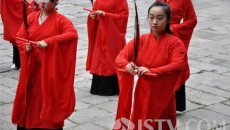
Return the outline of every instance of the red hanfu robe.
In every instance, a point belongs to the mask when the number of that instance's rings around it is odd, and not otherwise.
[[[15,42],[15,38],[16,34],[18,31],[23,21],[23,5],[22,0],[1,0],[1,6],[0,4],[1,14],[4,30],[4,39],[13,43]],[[34,11],[34,3],[28,3],[27,1],[27,12],[28,14]]]
[[[163,119],[170,120],[175,128],[176,122],[176,118],[175,99],[174,90],[177,85],[181,72],[183,65],[185,61],[184,59],[186,52],[186,50],[183,44],[179,39],[174,36],[168,34],[164,34],[156,41],[154,34],[147,34],[142,36],[141,36],[138,50],[137,63],[136,61],[137,66],[144,66],[148,68],[153,73],[158,75],[156,77],[140,76],[137,82],[136,87],[134,94],[134,103],[132,108],[133,76],[126,72],[118,72],[118,76],[120,91],[117,114],[116,119],[125,118],[129,119],[135,126],[134,130],[138,130],[138,120],[142,120],[142,130],[148,130],[144,126],[144,121],[150,119],[154,121],[148,124],[155,128],[153,130],[158,130],[158,124],[153,120],[159,119]],[[132,61],[133,55],[134,43],[132,40],[119,54],[116,59],[116,63],[118,67],[124,69],[128,62]],[[163,124],[163,130],[169,130],[169,127],[165,121]]]
[[[115,59],[117,55],[124,46],[126,42],[125,37],[128,19],[128,8],[127,1],[125,0],[96,0],[94,4],[93,10],[101,10],[105,12],[105,16],[97,16],[95,20],[94,20],[89,17],[88,20],[88,53],[87,57],[86,70],[90,71],[90,73],[95,74],[102,76],[108,76],[116,74],[116,72]]]
[[[75,64],[76,60],[77,38],[77,32],[70,20],[55,11],[51,13],[43,23],[39,26],[38,20],[40,13],[40,11],[30,15],[28,19],[29,29],[29,40],[34,41],[39,41],[44,40],[48,44],[47,48],[40,48],[33,44],[33,48],[28,53],[25,49],[25,42],[17,40],[17,45],[19,48],[21,59],[22,66],[21,67],[19,82],[14,102],[12,118],[12,122],[24,127],[29,128],[51,128],[49,129],[59,128],[63,127],[64,120],[71,115],[74,110],[75,104],[74,84]],[[18,37],[27,38],[26,32],[24,26],[21,27],[17,35]]]
[[[1,7],[2,9],[1,5],[1,1],[3,0],[0,0],[0,17],[1,15]]]
[[[166,3],[170,6],[171,10],[172,16],[170,24],[173,34],[174,35],[181,39],[185,45],[187,51],[188,51],[189,43],[194,29],[197,23],[197,19],[196,15],[192,2],[192,0],[168,0]],[[190,74],[190,72],[188,62],[188,58],[186,55],[186,59],[187,61],[184,67],[184,73],[182,77],[182,83],[183,85],[188,78],[189,78]],[[161,1],[165,2],[165,0],[158,0]]]

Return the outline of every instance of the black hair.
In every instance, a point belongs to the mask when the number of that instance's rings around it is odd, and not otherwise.
[[[167,17],[167,21],[165,30],[167,33],[171,33],[170,28],[171,13],[171,9],[170,8],[166,3],[158,1],[155,2],[149,7],[148,12],[148,18],[149,16],[150,10],[154,7],[162,7]]]
[[[54,3],[54,0],[50,0],[50,2]],[[56,7],[58,4],[58,2],[56,2],[55,5]]]

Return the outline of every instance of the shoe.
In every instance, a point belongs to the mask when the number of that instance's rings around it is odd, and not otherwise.
[[[20,68],[15,66],[15,64],[14,64],[9,68],[12,70],[19,70]]]
[[[186,112],[184,111],[176,111],[176,115],[181,115]]]

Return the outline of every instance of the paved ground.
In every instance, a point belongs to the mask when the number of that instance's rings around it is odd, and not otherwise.
[[[186,85],[187,85],[187,110],[184,114],[178,115],[178,130],[205,130],[209,129],[216,130],[230,130],[230,46],[229,41],[230,43],[230,0],[193,0],[194,5],[198,16],[198,23],[193,36],[189,51],[189,60],[192,74]],[[94,96],[89,93],[91,79],[91,75],[85,71],[85,65],[87,50],[87,38],[86,23],[87,13],[82,10],[83,7],[91,8],[88,0],[67,0],[60,2],[59,11],[68,16],[74,23],[79,33],[79,38],[76,76],[75,81],[75,87],[77,98],[76,110],[66,122],[65,130],[110,130],[115,116],[117,101],[117,96],[108,97]],[[11,66],[12,54],[12,46],[0,38],[0,130],[12,130],[16,128],[11,122],[11,113],[12,105],[18,81],[18,77],[19,71],[9,71],[9,66]],[[149,31],[146,20],[146,10],[153,0],[138,0],[138,7],[140,16],[141,28],[142,33]],[[129,40],[133,37],[134,13],[132,0],[128,0],[130,8],[130,15],[128,27],[127,40]],[[0,22],[0,33],[2,36],[2,25]]]

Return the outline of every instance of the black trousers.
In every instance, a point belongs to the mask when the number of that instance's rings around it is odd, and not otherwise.
[[[179,90],[176,91],[176,110],[181,112],[186,110],[186,99],[185,88],[185,84],[182,84],[179,89]]]
[[[21,66],[20,61],[20,56],[19,51],[17,46],[13,45],[13,64],[15,64],[15,67],[20,68],[20,64]]]
[[[19,126],[18,124],[17,126],[17,130],[63,130],[63,128],[57,129],[51,129],[37,128],[27,129]]]
[[[101,76],[94,74],[93,73],[92,83],[90,93],[96,95],[107,96],[118,95],[119,93],[119,89],[117,75],[105,76]]]

